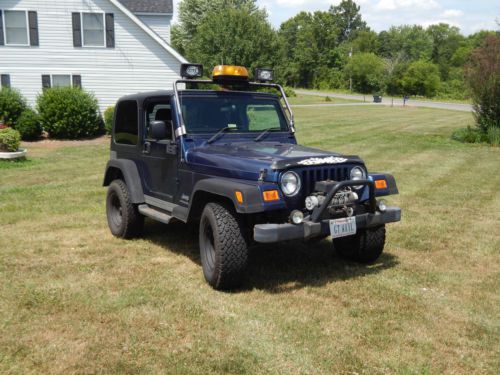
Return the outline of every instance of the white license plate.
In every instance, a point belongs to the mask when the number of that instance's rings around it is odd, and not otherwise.
[[[336,238],[348,236],[356,234],[357,229],[356,226],[356,217],[349,217],[347,218],[343,218],[334,220],[330,220],[330,229],[332,238]]]

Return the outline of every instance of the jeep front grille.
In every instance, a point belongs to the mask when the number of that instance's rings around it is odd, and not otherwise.
[[[349,172],[352,166],[341,165],[343,166],[331,167],[309,167],[298,172],[302,179],[302,194],[305,196],[310,195],[314,190],[316,181],[332,180],[337,181],[343,181],[349,179]]]

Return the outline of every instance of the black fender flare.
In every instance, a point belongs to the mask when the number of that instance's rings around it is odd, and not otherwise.
[[[120,172],[130,192],[132,203],[137,204],[144,203],[145,199],[140,177],[137,166],[132,160],[120,159],[113,159],[108,161],[106,168],[105,177],[104,176],[103,186],[109,186],[116,177],[116,171]]]
[[[197,193],[207,193],[229,199],[233,202],[235,210],[239,213],[247,214],[263,212],[265,211],[264,203],[262,199],[262,194],[258,184],[245,183],[237,180],[226,178],[207,178],[201,180],[196,183],[193,189],[192,196],[189,207],[189,212],[191,212],[193,204],[195,203]],[[235,193],[237,191],[241,192],[243,196],[243,203],[241,204],[237,201]]]
[[[384,173],[385,177],[388,184],[388,187],[390,195],[395,195],[399,194],[399,191],[396,182],[395,178],[392,174]]]

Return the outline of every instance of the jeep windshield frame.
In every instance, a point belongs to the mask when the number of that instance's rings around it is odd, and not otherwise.
[[[228,91],[184,90],[180,95],[181,112],[186,130],[187,135],[212,135],[224,132],[230,133],[243,134],[251,133],[257,135],[270,129],[283,132],[290,133],[289,125],[281,103],[276,95],[265,93],[252,92]]]
[[[243,84],[240,82],[229,82],[229,84],[236,84],[239,88],[243,87],[247,90],[238,90],[230,91],[228,92],[255,94],[265,94],[257,91],[251,91],[251,88],[262,89],[272,89],[277,90],[281,97],[277,96],[278,104],[282,98],[284,105],[280,105],[288,130],[291,134],[295,133],[294,120],[294,115],[283,88],[281,85],[269,83],[246,82]],[[178,110],[177,111],[179,125],[175,131],[176,137],[182,137],[188,133],[181,104],[181,93],[192,91],[212,93],[218,91],[212,90],[193,90],[185,89],[180,91],[178,87],[179,84],[193,85],[194,84],[209,85],[215,85],[220,87],[224,87],[224,84],[210,80],[182,79],[176,81],[173,86],[175,104]],[[263,128],[260,132],[264,130]]]

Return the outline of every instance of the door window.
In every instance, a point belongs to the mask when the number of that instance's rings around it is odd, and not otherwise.
[[[115,142],[117,143],[129,145],[136,145],[138,142],[138,107],[136,101],[129,100],[127,101],[123,101],[119,103],[116,114],[116,118],[114,134]]]
[[[172,114],[171,107],[170,103],[166,103],[153,103],[148,106],[146,112],[146,138],[151,139],[151,127],[150,125],[152,121],[164,121],[166,125],[167,133],[167,139],[172,139],[172,127],[173,129],[172,120]]]

